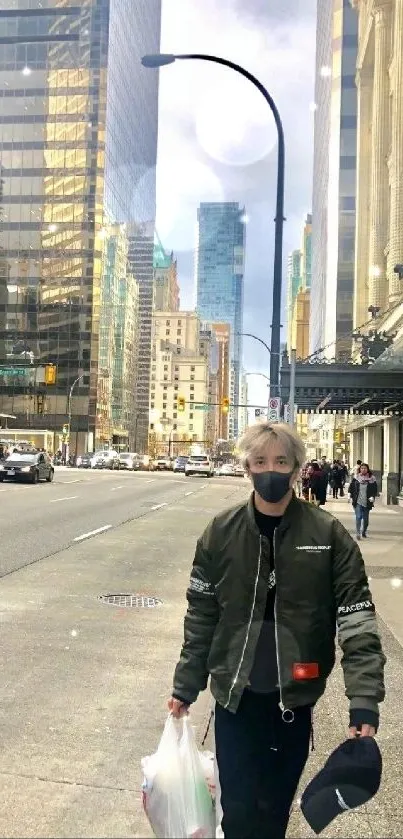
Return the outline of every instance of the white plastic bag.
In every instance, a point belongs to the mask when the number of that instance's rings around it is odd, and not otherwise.
[[[215,835],[215,819],[213,803],[204,775],[202,764],[188,715],[177,722],[169,714],[156,754],[142,759],[142,767],[144,775],[143,790],[143,805],[152,828],[158,839],[209,839]]]

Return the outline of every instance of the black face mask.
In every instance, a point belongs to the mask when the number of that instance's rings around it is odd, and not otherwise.
[[[293,472],[283,473],[272,471],[267,471],[259,473],[250,473],[254,488],[263,500],[269,503],[278,503],[284,498],[290,488],[290,482]]]

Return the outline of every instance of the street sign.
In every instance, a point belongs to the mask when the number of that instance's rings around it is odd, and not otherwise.
[[[287,402],[284,406],[284,422],[289,424],[290,420],[290,407],[288,403]],[[298,405],[294,405],[294,423],[295,425],[297,421],[298,409]]]
[[[201,410],[208,411],[211,406],[208,404],[195,404],[194,407],[195,410]]]
[[[281,400],[279,397],[273,397],[269,399],[268,408],[268,422],[274,422],[280,420]]]

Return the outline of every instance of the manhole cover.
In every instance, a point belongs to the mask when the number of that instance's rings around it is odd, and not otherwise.
[[[122,608],[122,607],[135,608],[154,608],[162,604],[162,600],[156,597],[141,595],[115,594],[108,594],[106,595],[102,595],[98,598],[103,602]]]

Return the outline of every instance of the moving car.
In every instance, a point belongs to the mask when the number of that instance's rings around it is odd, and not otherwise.
[[[150,469],[150,459],[149,455],[142,455],[140,456],[139,457],[139,466],[140,470],[145,471],[149,471]]]
[[[120,469],[120,463],[118,451],[112,450],[97,451],[92,457],[91,464],[91,468],[96,469]]]
[[[79,468],[83,468],[90,469],[91,467],[91,463],[93,456],[94,458],[94,453],[92,452],[88,452],[79,457],[78,455],[76,462],[76,466]]]
[[[124,452],[120,452],[119,457],[120,469],[123,469],[132,471],[136,471],[140,469],[140,461],[138,455],[134,453]]]
[[[37,483],[42,480],[49,482],[53,481],[54,475],[54,468],[50,457],[44,452],[18,452],[10,455],[5,461],[0,464],[0,481],[9,480],[22,481],[26,480],[32,483]]]
[[[169,457],[160,456],[153,462],[152,467],[153,471],[167,471],[171,470],[172,465]]]
[[[189,476],[197,474],[204,475],[209,478],[214,476],[214,468],[212,462],[208,456],[209,455],[194,455],[189,458],[185,466],[185,475]]]
[[[237,477],[245,477],[246,474],[243,465],[240,463],[236,463],[234,466],[234,475]]]
[[[185,468],[188,461],[188,456],[179,456],[175,459],[173,469],[174,473],[179,473],[177,472],[185,473]]]

